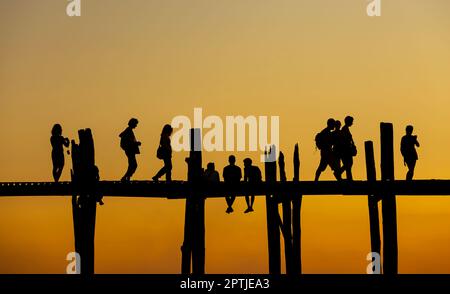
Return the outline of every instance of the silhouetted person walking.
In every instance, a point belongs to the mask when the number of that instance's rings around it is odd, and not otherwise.
[[[172,153],[171,142],[170,137],[173,131],[173,129],[170,124],[166,124],[163,128],[161,135],[160,140],[159,146],[157,152],[157,158],[163,160],[164,165],[152,179],[157,182],[165,173],[166,177],[166,181],[169,182],[171,181],[172,161]]]
[[[341,180],[341,175],[340,171],[341,167],[342,141],[341,136],[341,123],[339,120],[335,120],[335,128],[333,132],[332,133],[333,141],[332,152],[333,150],[334,169],[335,169],[334,173],[335,177],[339,180]]]
[[[212,162],[211,162],[207,164],[207,169],[204,171],[203,178],[206,183],[216,183],[220,182],[220,178],[219,174],[215,169],[215,164]]]
[[[408,171],[406,176],[406,180],[412,180],[414,175],[414,171],[416,164],[417,159],[418,161],[418,156],[415,146],[420,147],[417,137],[412,135],[413,131],[413,126],[409,124],[406,128],[406,135],[403,136],[401,140],[401,153],[404,159],[404,164],[408,167]]]
[[[342,161],[343,165],[340,169],[339,173],[341,174],[345,171],[347,180],[352,181],[353,179],[352,175],[353,157],[357,155],[357,150],[353,140],[352,135],[349,128],[353,125],[354,118],[350,116],[347,116],[344,121],[345,123],[340,133],[340,141],[341,147],[339,147]]]
[[[120,139],[120,147],[124,150],[128,160],[128,168],[125,174],[122,178],[122,181],[129,181],[137,169],[137,165],[136,154],[140,154],[139,147],[142,143],[136,140],[135,135],[133,131],[138,125],[138,121],[136,118],[132,118],[129,122],[127,128],[119,135]]]
[[[320,155],[321,157],[319,165],[316,171],[315,177],[315,181],[318,181],[321,174],[329,165],[333,171],[337,171],[336,170],[334,155],[332,148],[333,148],[334,136],[333,131],[335,128],[335,120],[331,118],[327,120],[327,127],[315,136],[316,146],[320,151]]]
[[[252,165],[252,161],[250,158],[246,158],[243,162],[244,162],[244,181],[250,183],[260,183],[262,180],[262,176],[259,167],[255,166]],[[254,201],[256,196],[252,195],[250,196],[246,195],[245,197],[247,205],[247,209],[243,212],[246,213],[254,211],[253,208]]]
[[[234,155],[230,155],[228,160],[230,164],[223,169],[223,174],[224,182],[231,185],[239,183],[242,177],[242,173],[241,168],[235,165],[236,159]],[[235,195],[230,195],[232,196],[226,196],[226,201],[228,206],[226,212],[227,213],[231,213],[234,211],[232,207],[233,204],[235,200]]]
[[[55,182],[58,182],[61,176],[64,166],[65,162],[64,155],[64,146],[69,148],[69,139],[62,136],[62,128],[60,124],[55,124],[52,129],[50,141],[52,146],[52,154],[51,152],[53,167],[52,173]]]

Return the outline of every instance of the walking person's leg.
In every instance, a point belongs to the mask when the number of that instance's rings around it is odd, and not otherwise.
[[[137,163],[136,156],[134,153],[131,157],[131,165],[129,177],[130,179],[133,176],[137,168]]]
[[[406,180],[412,180],[414,175],[414,171],[416,163],[416,161],[414,160],[410,161],[408,161],[407,164],[408,170],[406,178]]]
[[[348,163],[346,171],[347,175],[347,180],[352,181],[353,181],[353,175],[352,171],[353,165],[353,158],[351,155],[348,159]]]
[[[172,167],[171,158],[167,158],[169,159],[164,159],[164,165],[157,173],[152,179],[155,181],[157,181],[164,175],[166,175],[166,181],[171,181],[171,173]]]
[[[352,172],[353,161],[353,158],[354,157],[350,156],[347,158],[346,171],[346,179],[350,181],[354,180],[353,179]]]
[[[321,152],[321,157],[319,165],[316,171],[315,177],[315,181],[318,181],[321,174],[326,168],[328,164],[328,161],[326,157],[326,153],[325,155],[324,152]]]
[[[122,178],[122,180],[129,181],[132,175],[133,175],[137,168],[137,163],[136,159],[135,154],[130,153],[126,153],[126,154],[128,161],[128,166],[127,170],[125,174]]]
[[[165,159],[164,160],[164,165],[166,177],[166,181],[169,182],[172,180],[172,161],[170,157]]]
[[[341,175],[340,169],[341,167],[340,162],[340,158],[337,154],[333,153],[330,158],[329,161],[330,168],[332,169],[333,173],[333,174],[338,181],[342,180]]]
[[[152,179],[155,181],[158,181],[160,177],[164,175],[165,173],[165,166],[163,166]]]
[[[352,158],[353,157],[345,155],[347,156],[343,156],[342,159],[343,165],[341,169],[341,173],[345,171],[346,173],[346,180],[353,180],[352,173],[351,168],[352,170],[353,160]]]

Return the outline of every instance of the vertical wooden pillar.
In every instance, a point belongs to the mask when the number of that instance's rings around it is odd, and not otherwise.
[[[398,254],[397,231],[396,206],[396,196],[390,192],[385,192],[382,198],[383,235],[383,246],[384,274],[398,274]],[[381,133],[381,173],[382,181],[394,181],[394,160],[393,137],[393,125],[390,123],[381,123],[380,127]]]
[[[181,267],[181,274],[190,274],[191,272],[192,245],[192,219],[191,215],[193,214],[193,208],[192,210],[193,202],[191,199],[191,195],[188,195],[186,199],[185,208],[184,236],[183,243],[181,247],[182,256]],[[189,162],[188,165],[189,167]]]
[[[72,207],[74,228],[75,240],[75,251],[80,255],[81,271],[81,275],[90,275],[94,274],[94,250],[95,228],[96,214],[97,190],[97,186],[99,179],[99,174],[98,169],[95,165],[95,158],[93,137],[90,129],[79,130],[79,146],[72,140],[72,183],[74,193],[72,197]]]
[[[280,238],[280,231],[278,222],[280,218],[278,210],[278,204],[275,195],[267,194],[266,197],[267,228],[268,238],[269,269],[269,274],[281,274],[281,261]],[[268,184],[276,182],[276,161],[272,159],[277,157],[272,155],[277,151],[274,145],[272,145],[268,153],[266,151],[265,170],[265,179]]]
[[[282,227],[281,227],[284,239],[285,259],[286,274],[291,276],[294,272],[293,263],[293,256],[292,233],[292,216],[291,199],[290,195],[280,195],[282,200],[283,220]],[[278,163],[279,163],[280,177],[280,182],[286,182],[285,164],[284,155],[281,151],[280,153]]]
[[[190,143],[191,149],[189,158],[187,159],[188,167],[188,181],[192,188],[190,194],[186,199],[184,237],[184,241],[182,247],[182,274],[191,274],[191,259],[192,261],[192,274],[205,274],[205,214],[204,216],[205,203],[204,196],[198,191],[201,184],[202,174],[201,136],[200,129],[191,129],[190,138]]]
[[[293,274],[302,274],[301,251],[301,215],[302,195],[294,195],[292,202],[292,217],[293,247]],[[299,182],[299,170],[300,166],[299,153],[299,148],[297,143],[295,147],[293,159],[294,169],[294,175],[293,182]]]
[[[380,228],[379,222],[378,199],[378,195],[370,194],[372,195],[368,195],[369,220],[370,226],[371,252],[376,253],[379,255],[381,254]],[[376,179],[376,172],[374,154],[373,141],[365,141],[365,154],[366,164],[367,180],[371,183],[375,183]]]

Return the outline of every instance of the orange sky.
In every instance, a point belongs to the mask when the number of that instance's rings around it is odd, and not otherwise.
[[[360,152],[355,160],[354,178],[365,179],[363,141],[371,139],[375,142],[376,160],[379,165],[379,121],[394,122],[396,147],[406,124],[414,124],[421,143],[416,178],[450,178],[450,127],[448,123],[450,100],[450,2],[446,0],[409,0],[383,1],[382,17],[368,18],[365,0],[216,0],[138,0],[82,1],[82,17],[70,18],[65,14],[65,1],[0,0],[0,129],[3,140],[0,146],[0,181],[51,181],[50,130],[55,121],[62,124],[65,135],[74,138],[79,128],[92,127],[96,148],[96,160],[103,179],[120,179],[126,168],[126,159],[119,145],[118,135],[132,116],[141,120],[135,135],[143,142],[136,179],[150,179],[162,164],[155,157],[161,127],[177,115],[193,116],[193,107],[202,107],[205,115],[256,115],[280,115],[280,145],[286,155],[288,179],[292,177],[292,153],[295,142],[300,144],[302,179],[312,180],[320,155],[314,148],[314,137],[330,116],[342,119],[349,113],[356,118],[352,133]],[[96,272],[101,273],[178,273],[180,268],[184,207],[183,201],[169,200],[106,198],[106,205],[98,209],[96,236]],[[0,273],[65,273],[67,253],[74,250],[70,202],[68,198],[30,198],[0,198]],[[367,262],[365,258],[370,249],[366,197],[305,197],[302,210],[303,263],[304,273],[365,273]],[[244,199],[238,199],[234,215],[225,214],[225,200],[208,200],[206,214],[207,273],[267,273],[267,257],[264,200],[256,199],[254,214],[244,216]],[[399,269],[400,273],[450,273],[450,200],[443,197],[398,197]],[[175,153],[174,158],[174,179],[186,179],[185,153]],[[229,152],[204,153],[204,163],[214,161],[221,172]],[[406,172],[396,148],[396,178],[403,178]],[[238,163],[249,155],[257,162],[259,153],[238,152]],[[62,179],[69,180],[69,158]],[[322,179],[333,179],[328,170]]]

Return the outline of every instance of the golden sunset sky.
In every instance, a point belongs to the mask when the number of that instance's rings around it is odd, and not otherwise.
[[[280,116],[280,145],[286,156],[288,178],[292,179],[292,154],[295,143],[299,142],[301,159],[301,180],[313,180],[320,153],[315,150],[314,135],[325,126],[328,117],[342,119],[349,114],[356,117],[352,132],[359,151],[354,167],[354,179],[365,179],[364,141],[373,139],[379,166],[379,122],[394,123],[397,179],[404,179],[406,171],[398,148],[406,124],[413,124],[421,144],[415,178],[450,178],[450,0],[382,0],[382,16],[369,18],[366,13],[367,0],[81,0],[81,17],[67,17],[66,12],[67,1],[43,0],[38,1],[0,0],[0,181],[51,181],[50,132],[53,123],[62,123],[64,136],[76,139],[77,129],[90,127],[94,133],[96,160],[103,180],[120,180],[126,168],[126,158],[120,148],[118,136],[132,116],[141,121],[135,132],[142,145],[135,179],[149,180],[163,164],[155,156],[161,127],[178,115],[193,117],[193,107],[202,107],[204,115]],[[184,200],[105,198],[106,205],[98,208],[96,232],[96,273],[176,273],[180,271],[184,213]],[[65,273],[67,254],[74,250],[70,197],[26,198],[0,198],[0,273]],[[306,197],[302,209],[302,243],[303,269],[305,273],[365,273],[370,245],[367,197]],[[268,266],[264,199],[257,197],[254,214],[244,215],[245,200],[237,199],[234,214],[225,215],[225,199],[206,200],[206,273],[268,273]],[[404,273],[450,273],[450,197],[398,197],[399,272]],[[220,172],[227,162],[228,152],[203,152],[204,165],[212,160]],[[186,179],[185,152],[174,153],[174,179]],[[236,152],[238,164],[248,155],[258,162],[259,152]],[[62,180],[70,180],[71,159],[67,156]],[[328,169],[321,179],[333,179]]]

